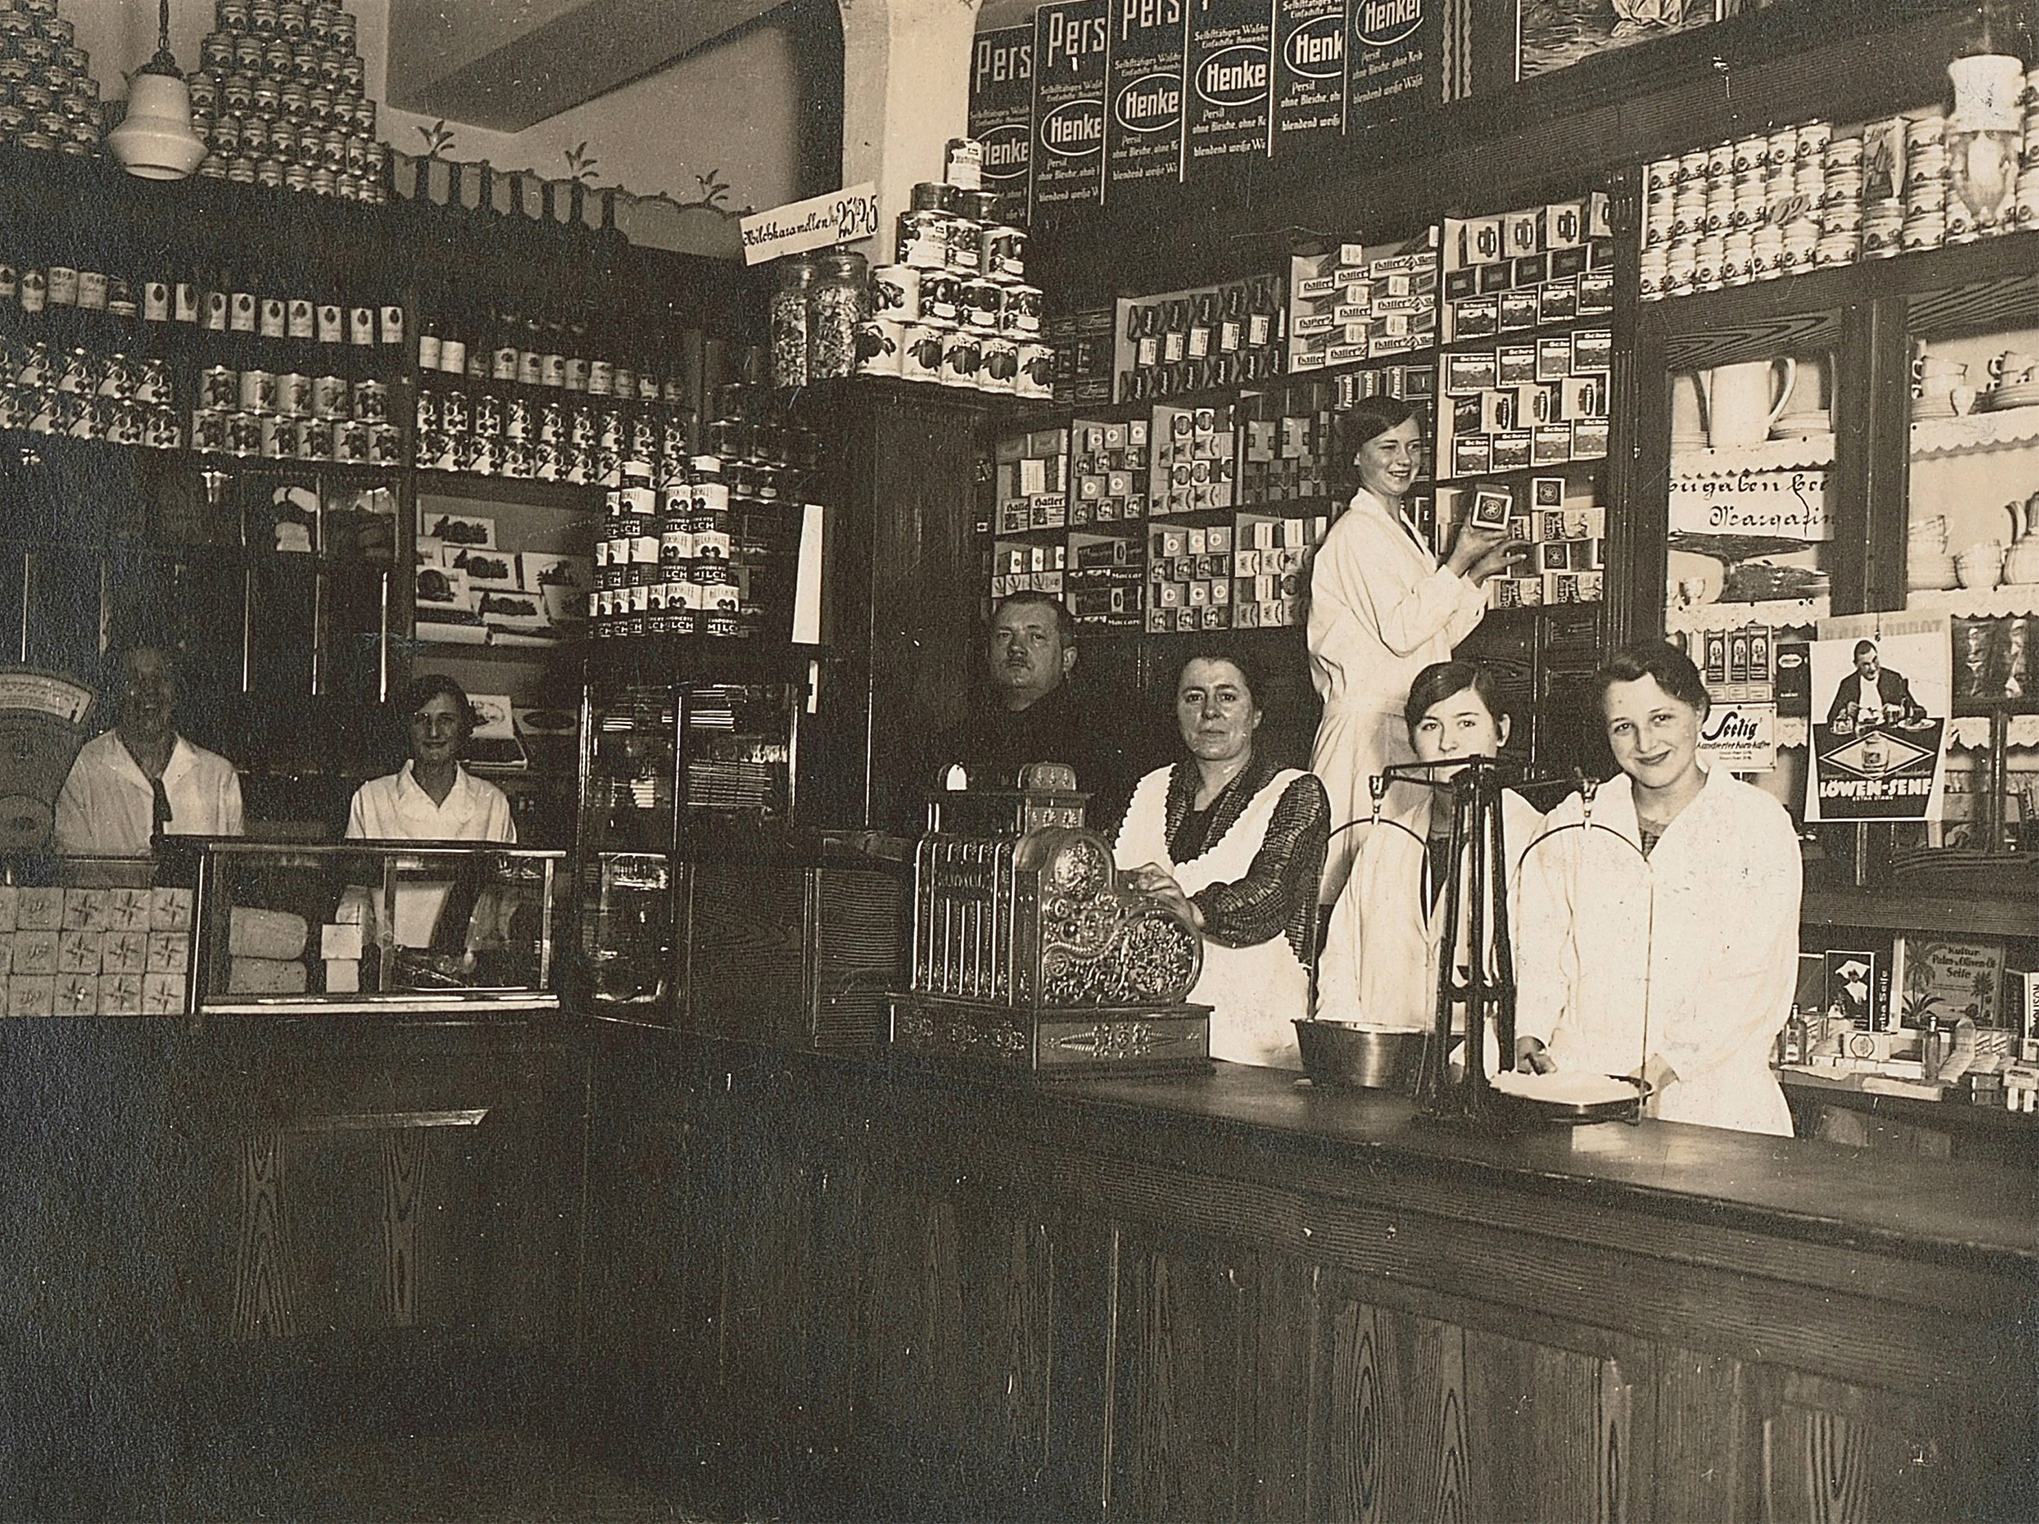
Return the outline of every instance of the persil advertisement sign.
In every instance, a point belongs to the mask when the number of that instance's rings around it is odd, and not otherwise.
[[[968,123],[969,135],[983,143],[983,178],[985,187],[1011,196],[1013,205],[1024,205],[1029,191],[1033,84],[1032,56],[1034,27],[1020,26],[981,31],[974,38]]]
[[[1275,0],[1274,153],[1336,139],[1344,128],[1346,0]]]
[[[1273,73],[1273,12],[1267,0],[1189,0],[1186,111],[1187,168],[1190,174],[1269,155]]]
[[[1103,204],[1108,40],[1109,32],[1107,0],[1062,0],[1036,10],[1032,53],[1033,83],[1032,206],[1037,209]]]
[[[1184,135],[1185,0],[1114,0],[1109,50],[1109,110],[1105,127],[1105,153],[1108,196],[1122,186],[1146,182],[1172,183],[1181,179]]]
[[[1349,0],[1346,55],[1345,122],[1347,132],[1358,132],[1425,107],[1440,91],[1442,0]]]

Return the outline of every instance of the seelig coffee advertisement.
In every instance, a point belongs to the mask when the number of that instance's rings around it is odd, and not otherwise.
[[[1312,144],[1327,142],[1340,136],[1344,129],[1346,0],[1275,0],[1275,67],[1273,112],[1274,152],[1280,154]]]
[[[1270,153],[1273,12],[1267,0],[1189,0],[1186,111],[1187,175],[1246,158],[1264,158]]]
[[[1104,128],[1107,195],[1119,187],[1143,182],[1172,183],[1182,178],[1184,131],[1185,6],[1190,0],[1113,0],[1109,53],[1109,110]]]
[[[1030,25],[986,30],[975,35],[973,48],[968,119],[968,134],[983,145],[983,187],[1005,194],[1014,208],[1028,203],[1032,138],[1033,71],[1032,62],[1035,28]]]
[[[1443,0],[1350,0],[1346,43],[1345,122],[1347,132],[1360,132],[1427,107],[1440,93]]]
[[[1102,205],[1104,196],[1104,134],[1109,26],[1107,0],[1061,0],[1036,10],[1032,56],[1034,72],[1031,206],[1037,209]]]

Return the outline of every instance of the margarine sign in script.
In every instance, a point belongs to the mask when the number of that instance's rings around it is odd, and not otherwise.
[[[858,241],[876,235],[878,215],[875,183],[865,183],[742,218],[739,223],[747,266],[810,250]]]
[[[1781,471],[1746,471],[1716,476],[1674,477],[1670,485],[1670,527],[1673,533],[1758,536],[1811,543],[1832,540],[1835,530],[1829,504],[1827,474],[1822,470],[1789,470]]]

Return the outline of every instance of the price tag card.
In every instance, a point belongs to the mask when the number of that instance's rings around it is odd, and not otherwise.
[[[874,182],[863,183],[739,219],[747,266],[806,251],[858,241],[878,234],[878,198]]]

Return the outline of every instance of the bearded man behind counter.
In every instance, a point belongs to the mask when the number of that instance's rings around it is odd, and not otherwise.
[[[1137,701],[1078,680],[1074,622],[1065,606],[1051,594],[1021,591],[1000,600],[992,616],[985,652],[986,690],[973,696],[964,720],[932,739],[903,814],[909,830],[922,825],[922,788],[932,787],[942,769],[960,762],[976,781],[1012,781],[1019,767],[1032,761],[1061,761],[1075,767],[1078,787],[1092,795],[1085,817],[1093,828],[1109,832],[1121,818],[1135,782],[1154,762],[1149,727],[1141,726]]]

